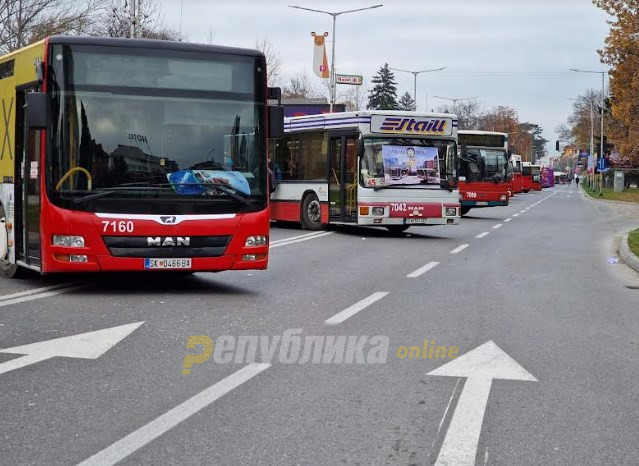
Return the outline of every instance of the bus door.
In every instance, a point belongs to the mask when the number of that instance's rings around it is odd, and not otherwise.
[[[37,87],[17,88],[16,97],[15,171],[15,217],[16,259],[21,261],[31,266],[41,267],[40,207],[40,171],[41,131],[27,128],[27,119],[26,96],[28,92],[36,91]]]
[[[331,136],[330,141],[329,172],[329,214],[331,220],[346,222],[357,222],[357,190],[358,182],[357,147],[358,135],[351,135]]]

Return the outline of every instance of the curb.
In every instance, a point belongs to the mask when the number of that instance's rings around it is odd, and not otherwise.
[[[620,243],[619,250],[619,254],[624,263],[639,273],[639,257],[635,256],[630,249],[628,245],[628,238],[629,234],[625,234],[622,238]]]

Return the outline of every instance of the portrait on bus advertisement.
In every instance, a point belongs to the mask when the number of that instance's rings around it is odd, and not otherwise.
[[[384,176],[386,185],[435,185],[439,186],[440,182],[439,173],[438,149],[433,147],[383,145],[382,153],[384,162]]]

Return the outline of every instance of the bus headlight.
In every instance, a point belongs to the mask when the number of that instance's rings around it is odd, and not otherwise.
[[[508,196],[506,195],[501,195],[500,198],[501,201],[506,201],[508,198]]]
[[[251,236],[247,237],[245,244],[245,247],[252,247],[263,246],[267,245],[268,241],[268,236],[262,235],[257,235],[255,236]]]
[[[372,210],[372,215],[375,216],[383,216],[384,214],[384,207],[373,207]]]
[[[82,236],[55,235],[53,234],[53,238],[52,242],[54,246],[73,247],[81,248],[85,246],[85,242]]]
[[[457,208],[446,208],[446,215],[447,217],[456,216],[457,214]]]

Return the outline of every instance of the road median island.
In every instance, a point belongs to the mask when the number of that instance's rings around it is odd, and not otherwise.
[[[619,248],[619,253],[622,260],[630,267],[639,273],[639,229],[627,233],[622,239]]]

